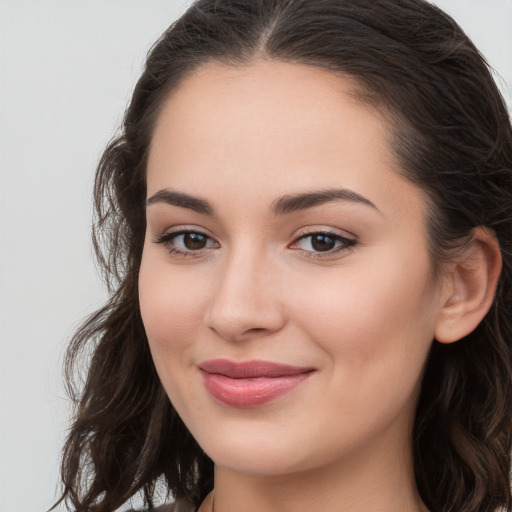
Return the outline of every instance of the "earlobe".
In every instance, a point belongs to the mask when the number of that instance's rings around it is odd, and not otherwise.
[[[442,343],[452,343],[471,333],[483,319],[491,307],[495,294],[502,263],[498,241],[491,231],[482,227],[474,228],[472,238],[461,255],[456,258],[449,276],[447,285],[448,295],[443,305],[436,325],[435,334],[436,340]]]

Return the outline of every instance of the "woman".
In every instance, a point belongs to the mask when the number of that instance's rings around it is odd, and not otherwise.
[[[69,347],[68,371],[91,343],[94,347],[85,388],[75,396],[78,409],[63,456],[64,499],[79,511],[113,511],[141,490],[150,508],[159,489],[179,500],[175,511],[430,511],[477,512],[512,509],[509,480],[512,427],[511,347],[512,183],[512,130],[504,103],[480,54],[452,19],[423,0],[199,0],[164,34],[151,51],[125,117],[123,132],[106,150],[98,168],[95,193],[98,218],[94,241],[113,294],[110,302],[84,324]]]

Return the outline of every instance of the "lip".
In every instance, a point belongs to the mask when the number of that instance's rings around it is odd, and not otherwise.
[[[300,367],[259,360],[239,362],[222,359],[204,361],[199,365],[206,388],[213,398],[222,403],[232,407],[247,408],[265,404],[291,391],[312,375],[315,369],[310,367]]]

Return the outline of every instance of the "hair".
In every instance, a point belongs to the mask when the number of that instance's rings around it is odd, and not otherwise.
[[[120,134],[108,145],[98,165],[94,190],[96,218],[93,239],[98,260],[111,294],[109,302],[86,320],[70,342],[65,364],[68,389],[77,409],[63,453],[62,468],[63,491],[58,503],[66,501],[78,512],[111,512],[140,492],[151,507],[160,481],[173,497],[185,497],[197,506],[213,487],[213,464],[188,431],[165,394],[153,364],[139,310],[138,280],[145,230],[145,176],[147,157],[154,127],[164,100],[186,77],[207,63],[216,62],[231,66],[250,65],[256,58],[321,67],[354,79],[360,99],[386,111],[392,127],[390,145],[404,175],[425,191],[429,206],[428,229],[431,257],[437,268],[482,225],[497,237],[502,255],[502,269],[492,308],[475,331],[456,343],[445,345],[434,341],[425,369],[413,432],[413,452],[416,483],[423,502],[433,512],[480,512],[512,509],[509,475],[512,440],[512,281],[512,132],[509,115],[485,60],[454,20],[424,0],[198,0],[164,33],[151,50],[124,118]],[[90,357],[84,383],[76,383],[74,377],[84,354]]]

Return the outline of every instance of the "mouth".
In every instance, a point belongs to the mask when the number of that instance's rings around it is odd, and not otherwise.
[[[237,362],[224,359],[217,359],[203,362],[199,365],[207,391],[219,402],[232,407],[247,408],[265,404],[293,390],[314,373],[316,369],[309,367],[299,367],[264,361],[253,361]]]

